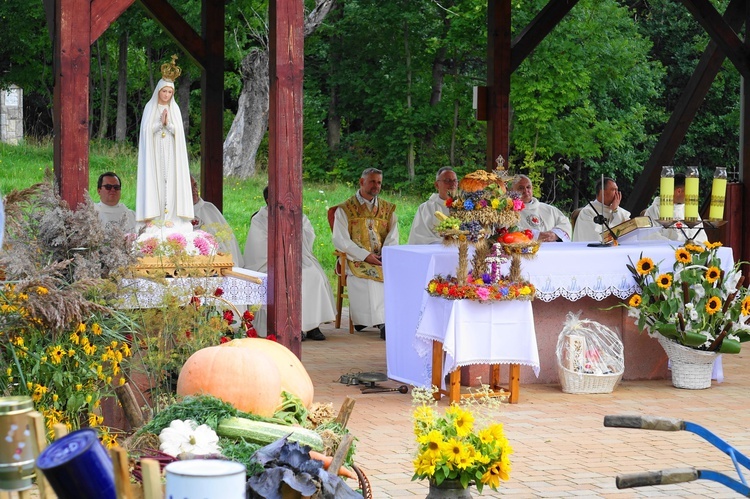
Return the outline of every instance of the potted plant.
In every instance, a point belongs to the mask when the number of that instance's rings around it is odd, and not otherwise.
[[[501,480],[508,480],[511,467],[510,455],[513,451],[504,433],[502,423],[489,423],[480,428],[475,425],[475,411],[471,411],[470,404],[452,404],[442,415],[438,412],[431,390],[415,388],[413,392],[415,407],[413,414],[414,430],[418,447],[414,465],[414,474],[411,480],[428,479],[430,484],[430,498],[456,498],[471,497],[468,487],[474,484],[480,494],[485,486],[497,491]],[[498,400],[486,398],[485,402]]]
[[[626,305],[639,328],[657,339],[671,358],[673,383],[677,388],[710,388],[712,366],[717,353],[739,353],[742,342],[750,340],[750,326],[746,325],[750,312],[750,299],[747,288],[742,286],[742,277],[739,263],[727,272],[721,271],[721,261],[717,254],[721,242],[700,244],[689,242],[675,250],[675,260],[671,270],[663,270],[643,253],[637,263],[628,267],[641,291],[630,298]]]

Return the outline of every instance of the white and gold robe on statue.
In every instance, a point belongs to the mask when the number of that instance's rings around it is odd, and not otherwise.
[[[220,251],[224,253],[231,253],[234,266],[240,267],[244,267],[242,254],[235,236],[231,228],[222,214],[215,205],[200,198],[194,206],[194,218],[193,225],[195,229],[199,229],[205,231],[214,235],[219,245]]]

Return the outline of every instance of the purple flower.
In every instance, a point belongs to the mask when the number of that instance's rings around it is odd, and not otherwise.
[[[491,277],[489,273],[483,273],[482,275],[482,279],[485,284],[490,284],[492,281]]]
[[[478,201],[478,205],[482,208],[486,207],[487,205],[488,204],[486,199],[483,198]]]

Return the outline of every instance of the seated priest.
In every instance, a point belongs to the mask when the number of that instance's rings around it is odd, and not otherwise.
[[[97,192],[100,198],[100,202],[93,204],[99,219],[103,225],[110,223],[121,224],[122,228],[125,233],[134,233],[136,229],[135,216],[135,212],[120,202],[122,191],[121,192],[122,185],[119,176],[113,172],[105,172],[98,177],[97,184]]]
[[[512,188],[519,193],[524,204],[524,209],[519,213],[520,217],[518,224],[520,229],[529,229],[534,233],[534,237],[541,242],[570,242],[573,231],[570,219],[563,212],[554,206],[541,202],[533,196],[533,185],[528,176],[519,174],[513,180]]]
[[[596,181],[596,199],[582,207],[577,218],[573,231],[573,241],[592,242],[602,242],[602,232],[606,230],[605,224],[599,223],[597,216],[601,215],[606,223],[611,228],[630,219],[630,212],[620,207],[622,196],[614,179],[609,177],[604,177],[603,184],[601,179]]]
[[[230,226],[222,214],[215,205],[202,199],[199,194],[198,183],[192,175],[190,178],[192,191],[194,218],[192,222],[194,228],[202,230],[214,235],[219,245],[220,252],[232,255],[233,265],[239,267],[243,267],[243,257],[235,236]]]
[[[439,211],[449,216],[449,210],[445,203],[450,196],[450,192],[456,189],[458,182],[457,175],[451,167],[442,167],[437,171],[435,185],[437,192],[432,194],[428,200],[419,206],[412,223],[408,241],[409,245],[443,243],[443,238],[435,232],[434,228],[438,222],[434,214]]]

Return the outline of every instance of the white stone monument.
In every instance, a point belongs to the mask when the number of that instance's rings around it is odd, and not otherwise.
[[[16,85],[12,85],[4,90],[0,90],[0,142],[17,145],[23,138],[23,90]]]

